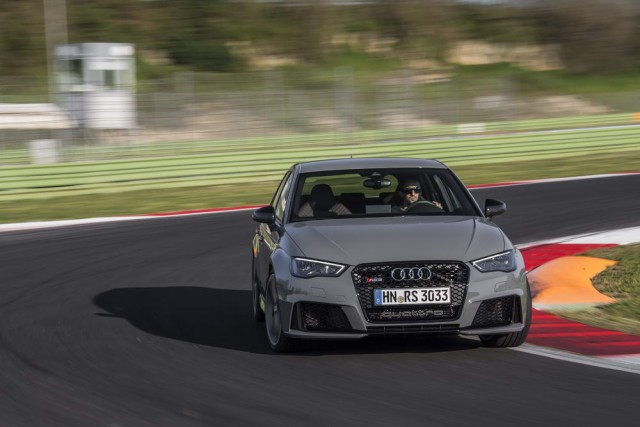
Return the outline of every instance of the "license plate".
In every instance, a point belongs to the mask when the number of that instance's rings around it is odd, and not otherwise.
[[[374,289],[374,305],[378,306],[391,305],[413,305],[436,304],[446,304],[451,302],[450,288],[445,287],[441,288],[422,288],[400,289]]]

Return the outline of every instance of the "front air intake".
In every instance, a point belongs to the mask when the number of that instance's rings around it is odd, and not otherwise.
[[[471,326],[477,328],[486,327],[505,326],[510,324],[514,318],[514,309],[518,306],[515,302],[515,296],[507,296],[483,301],[477,311]]]
[[[341,307],[336,305],[317,303],[305,303],[297,304],[298,327],[303,330],[309,331],[326,332],[346,332],[352,329],[350,323]]]

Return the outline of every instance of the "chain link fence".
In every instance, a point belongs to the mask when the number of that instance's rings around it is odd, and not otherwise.
[[[137,125],[130,129],[96,129],[78,127],[63,108],[56,108],[46,91],[46,84],[18,78],[0,78],[0,165],[27,164],[35,161],[29,146],[34,141],[53,141],[58,152],[57,162],[84,161],[157,155],[176,156],[195,142],[206,153],[209,140],[218,150],[222,141],[232,147],[235,141],[264,138],[266,143],[274,138],[307,137],[339,138],[349,143],[351,136],[367,139],[366,132],[393,131],[396,139],[430,136],[437,127],[442,137],[465,129],[469,132],[483,132],[485,123],[523,121],[629,113],[640,111],[640,93],[612,93],[608,94],[531,96],[521,92],[517,79],[493,78],[459,80],[445,78],[435,79],[410,71],[399,72],[375,81],[346,67],[322,74],[284,72],[270,72],[224,75],[192,73],[177,74],[169,79],[139,82],[135,90],[135,114]],[[153,146],[167,148],[153,155]],[[112,110],[118,106],[104,105],[105,110]]]

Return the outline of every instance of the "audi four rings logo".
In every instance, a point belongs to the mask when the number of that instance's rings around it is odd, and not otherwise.
[[[429,280],[432,274],[429,268],[425,267],[408,267],[406,268],[396,268],[391,271],[391,278],[396,281],[421,280]]]

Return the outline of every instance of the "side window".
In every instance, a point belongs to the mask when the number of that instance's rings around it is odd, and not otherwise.
[[[275,204],[273,205],[275,210],[275,215],[278,220],[282,222],[284,214],[288,201],[288,195],[291,182],[291,175],[289,174],[284,180],[279,191],[280,193],[275,200]]]
[[[282,192],[284,186],[288,179],[290,175],[290,172],[287,172],[280,182],[276,191],[271,201],[270,205],[274,207],[274,209],[276,205],[276,201],[279,199]]]

